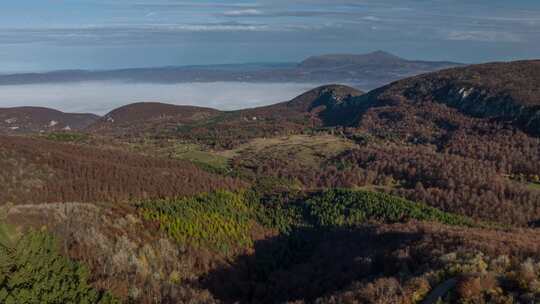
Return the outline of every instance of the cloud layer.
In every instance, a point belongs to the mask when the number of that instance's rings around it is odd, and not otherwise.
[[[109,82],[89,82],[85,83],[50,85],[30,85],[0,86],[0,107],[29,106],[38,106],[54,108],[66,112],[91,113],[103,115],[117,107],[134,102],[153,101],[184,105],[192,105],[216,108],[223,110],[232,110],[271,104],[288,100],[304,92],[317,86],[316,84],[280,84],[270,83],[266,84],[240,83],[231,82],[179,84],[170,85],[154,84],[133,84]]]

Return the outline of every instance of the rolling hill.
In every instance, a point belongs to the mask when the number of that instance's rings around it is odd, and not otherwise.
[[[364,94],[350,87],[335,85],[319,87],[288,101],[264,107],[219,113],[209,118],[189,123],[163,124],[137,133],[159,140],[164,138],[197,145],[201,149],[228,151],[250,144],[253,140],[322,132],[340,135],[359,144],[336,155],[322,151],[320,155],[329,155],[329,159],[317,160],[319,167],[306,166],[294,157],[305,154],[290,151],[288,160],[286,152],[265,148],[257,153],[245,153],[232,160],[233,168],[252,178],[271,176],[293,181],[306,188],[365,186],[387,186],[391,192],[416,201],[424,201],[433,206],[479,219],[523,225],[530,225],[539,219],[540,194],[535,188],[540,160],[537,120],[538,114],[537,88],[532,84],[538,76],[537,61],[527,62],[496,63],[444,70],[402,80]],[[407,166],[399,165],[409,160],[416,160]],[[129,138],[134,135],[123,134]]]
[[[14,108],[0,108],[0,133],[23,133],[46,132],[64,130],[82,130],[98,120],[99,116],[92,114],[64,113],[53,109],[37,107],[16,107]]]
[[[220,111],[208,108],[188,106],[182,106],[153,102],[145,102],[126,105],[113,110],[87,127],[90,131],[103,134],[116,134],[127,133],[132,134],[155,131],[163,128],[202,121],[218,115]]]
[[[0,136],[0,220],[0,251],[8,268],[0,268],[0,287],[18,291],[39,283],[12,286],[6,283],[29,266],[37,267],[34,277],[45,273],[61,277],[66,271],[39,268],[42,257],[20,262],[15,254],[26,248],[41,248],[33,231],[56,237],[58,250],[37,250],[50,259],[63,255],[87,267],[91,275],[81,277],[99,294],[128,303],[385,303],[493,303],[537,303],[540,299],[540,140],[538,129],[538,61],[494,63],[449,69],[400,80],[365,94],[349,86],[331,85],[315,88],[289,101],[263,107],[226,112],[211,109],[141,102],[116,109],[83,131],[86,140],[65,142],[58,136]],[[375,58],[397,66],[402,60],[380,52],[366,57],[331,56],[306,63],[313,69],[338,60],[348,64],[366,64]]]
[[[540,81],[540,61],[520,61],[505,63],[492,63],[445,70],[403,80],[374,91],[370,94],[370,98],[383,101],[396,100],[402,98],[412,102],[432,101],[444,104],[456,109],[465,114],[477,117],[493,119],[512,123],[535,135],[540,135],[540,89],[537,85]]]
[[[205,108],[186,106],[179,106],[157,103],[140,103],[127,105],[114,110],[87,128],[95,134],[125,137],[145,134],[150,137],[160,136],[190,140],[217,148],[232,147],[245,142],[252,138],[298,133],[306,129],[327,124],[336,116],[347,100],[362,94],[362,92],[350,87],[338,85],[330,85],[317,88],[303,94],[289,101],[267,106],[235,111],[221,111]]]

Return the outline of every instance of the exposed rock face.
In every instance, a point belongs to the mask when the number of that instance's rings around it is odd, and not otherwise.
[[[298,110],[308,112],[320,106],[332,107],[343,102],[351,97],[359,96],[364,93],[352,87],[341,85],[325,85],[327,86],[322,86],[309,91],[293,99],[287,103],[287,107],[297,108]]]
[[[455,87],[450,87],[438,92],[435,100],[442,102],[463,112],[474,116],[486,118],[493,118],[514,123],[531,133],[536,135],[540,135],[540,107],[536,106],[525,106],[515,99],[510,95],[503,94],[492,96],[486,89],[472,87],[459,89]]]
[[[351,115],[355,115],[356,110],[351,111],[350,105],[349,103],[356,97],[363,95],[364,93],[351,87],[340,85],[328,85],[316,88],[301,95],[287,103],[287,106],[295,108],[299,111],[304,112],[308,112],[322,120],[322,123],[327,126],[340,125],[346,125],[350,123]]]

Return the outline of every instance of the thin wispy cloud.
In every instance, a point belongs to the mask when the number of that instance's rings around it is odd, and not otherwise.
[[[194,2],[196,1],[190,2],[177,1],[175,2],[158,2],[154,1],[140,2],[135,1],[131,2],[125,2],[134,7],[153,8],[162,8],[166,9],[177,8],[221,8],[219,9],[228,8],[254,8],[260,6],[256,3],[240,2],[232,2],[228,3],[220,2],[206,2],[202,1]],[[118,2],[112,2],[117,5],[118,5]]]
[[[224,16],[233,17],[255,16],[263,15],[264,13],[263,11],[256,9],[242,9],[240,10],[235,10],[225,11],[223,14]]]
[[[448,40],[463,41],[469,41],[492,42],[519,42],[523,41],[521,36],[515,33],[495,31],[459,31],[455,30],[448,33]]]

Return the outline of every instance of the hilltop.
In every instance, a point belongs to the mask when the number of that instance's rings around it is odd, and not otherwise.
[[[57,110],[39,107],[16,107],[12,108],[0,108],[0,133],[21,133],[46,132],[64,130],[82,130],[84,129],[99,119],[99,116],[92,114],[65,113]]]
[[[187,124],[205,120],[218,115],[220,111],[208,108],[189,106],[182,106],[153,102],[143,102],[139,103],[129,104],[113,110],[87,127],[90,131],[101,133],[113,133],[117,134],[124,133],[133,133],[149,131],[170,126],[176,126],[182,124]]]

